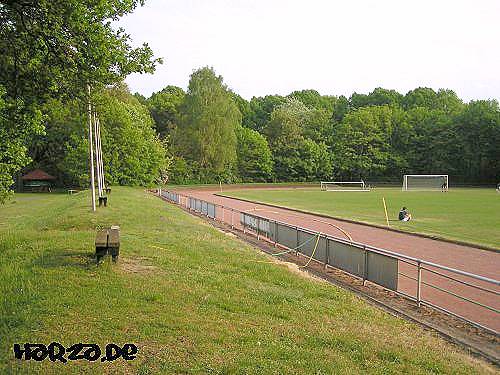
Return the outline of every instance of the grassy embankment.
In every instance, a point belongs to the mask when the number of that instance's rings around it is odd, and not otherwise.
[[[0,372],[88,373],[288,373],[459,373],[468,374],[495,371],[490,367],[477,361],[421,328],[375,309],[351,294],[322,282],[306,278],[282,265],[269,262],[269,257],[172,206],[138,189],[116,188],[110,197],[110,206],[93,214],[88,210],[88,193],[71,196],[60,194],[21,194],[0,208]],[[48,360],[41,362],[24,362],[13,359],[12,348],[14,343],[49,343],[56,340],[66,346],[76,343],[118,344],[133,343],[140,347],[138,356],[134,361],[53,363]],[[117,264],[104,263],[97,267],[92,259],[94,234],[98,226],[120,224],[122,236],[121,258]]]
[[[485,189],[477,188],[469,189],[461,188],[451,189],[448,193],[434,192],[403,192],[399,189],[380,188],[367,192],[323,192],[318,189],[270,190],[240,190],[232,192],[224,192],[225,195],[309,211],[352,220],[381,225],[386,225],[383,203],[381,198],[385,197],[391,227],[406,231],[427,234],[444,238],[493,247],[500,249],[500,195],[493,189]],[[397,215],[402,206],[407,206],[413,217],[411,222],[398,222]]]

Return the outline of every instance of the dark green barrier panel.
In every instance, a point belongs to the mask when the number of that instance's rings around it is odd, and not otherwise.
[[[360,277],[364,277],[364,250],[354,246],[329,240],[329,264],[334,267],[341,269],[347,272]]]
[[[316,243],[318,239],[318,234],[313,234],[299,230],[299,245],[303,245],[297,250],[301,253],[308,257],[310,257],[314,250]],[[316,249],[314,253],[313,259],[319,260],[323,263],[326,255],[326,246],[327,242],[325,238],[320,237]]]
[[[276,232],[278,224],[277,223],[273,221],[269,221],[269,234],[268,238],[273,241],[276,241]]]
[[[367,279],[377,284],[385,287],[392,290],[397,291],[398,277],[398,260],[394,258],[385,255],[369,252],[367,255]]]
[[[275,240],[280,244],[291,249],[296,247],[297,245],[297,232],[294,227],[289,227],[278,223],[277,227],[277,231],[275,234]]]

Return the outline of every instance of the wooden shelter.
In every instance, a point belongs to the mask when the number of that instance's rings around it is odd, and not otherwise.
[[[56,178],[50,175],[44,171],[40,169],[36,169],[29,172],[21,177],[23,184],[23,191],[40,192],[50,192],[52,187],[52,183]]]

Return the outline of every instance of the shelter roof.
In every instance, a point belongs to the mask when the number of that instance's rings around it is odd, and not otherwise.
[[[22,180],[52,180],[57,179],[44,171],[40,169],[36,169],[34,170],[29,172],[23,176],[22,175]]]

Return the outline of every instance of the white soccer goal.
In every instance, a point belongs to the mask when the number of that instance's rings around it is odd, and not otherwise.
[[[404,191],[415,190],[435,190],[444,192],[448,190],[448,175],[404,175],[402,190]]]
[[[347,182],[345,181],[321,182],[321,190],[326,191],[369,191],[369,188],[365,185],[364,181],[351,181]]]

